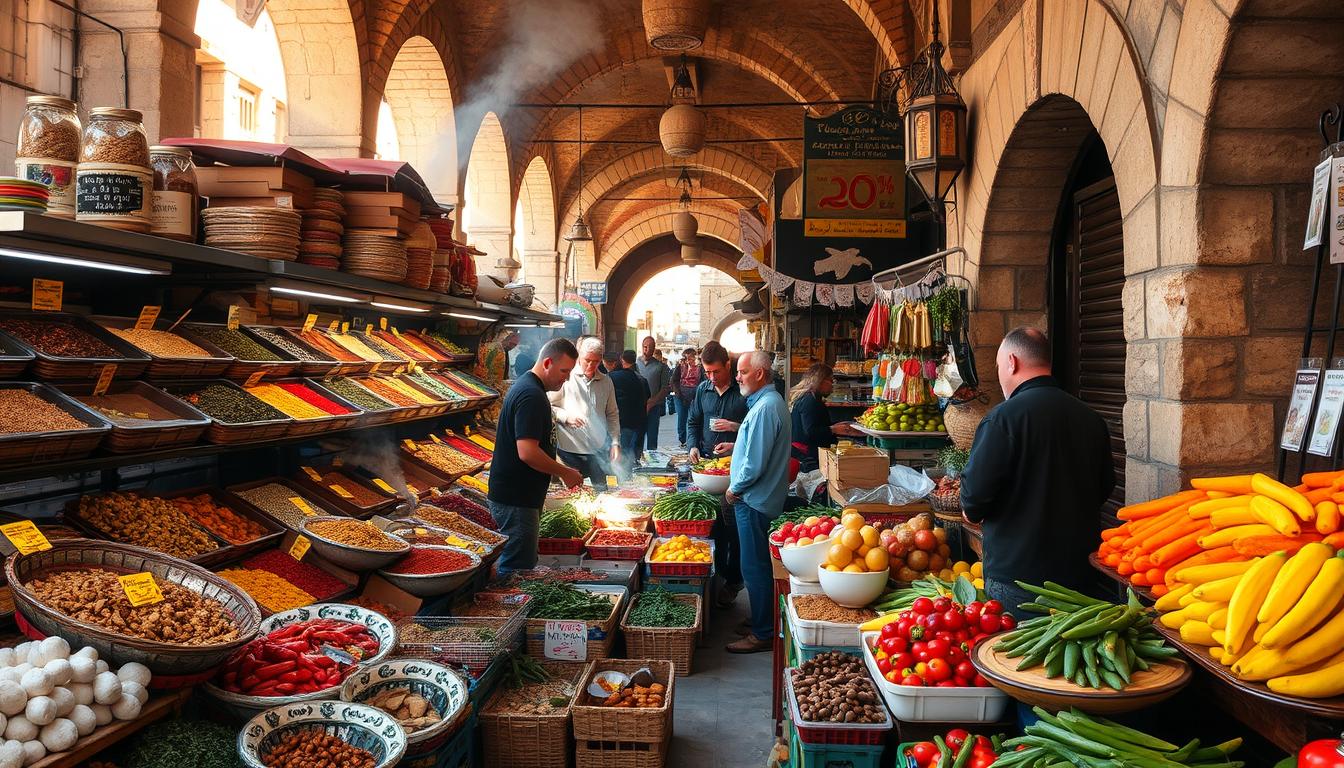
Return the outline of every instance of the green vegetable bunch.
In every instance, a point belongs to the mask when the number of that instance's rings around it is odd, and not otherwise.
[[[963,472],[969,462],[970,456],[969,451],[949,446],[939,451],[938,456],[939,465],[950,473],[959,474]]]
[[[712,520],[716,518],[720,507],[718,498],[706,492],[697,491],[667,494],[661,497],[655,502],[652,512],[653,519],[663,520],[694,521]]]
[[[638,597],[626,620],[630,626],[645,627],[685,628],[693,626],[696,618],[696,610],[693,604],[678,601],[671,592],[660,587],[641,593]]]
[[[128,744],[124,759],[117,761],[128,768],[182,768],[187,765],[196,768],[243,768],[236,751],[236,731],[221,724],[203,720],[186,720],[170,719],[148,726]]]
[[[612,614],[612,602],[605,597],[576,587],[569,583],[550,581],[529,581],[522,581],[517,587],[532,598],[528,614],[529,618],[556,620],[604,620]]]
[[[519,651],[512,651],[508,657],[509,664],[503,670],[503,682],[513,689],[521,688],[530,683],[545,683],[551,679],[551,674],[534,659]]]
[[[1005,748],[1026,747],[1018,751],[1003,752],[994,763],[995,768],[1020,768],[1038,765],[1086,766],[1100,768],[1183,768],[1241,768],[1246,762],[1229,760],[1229,756],[1243,743],[1239,738],[1202,748],[1198,739],[1180,746],[1103,718],[1094,718],[1076,709],[1054,715],[1034,706],[1039,722],[1024,727],[1025,736],[1004,740]]]
[[[588,534],[593,521],[578,512],[577,508],[571,503],[567,503],[560,507],[544,512],[539,518],[539,538],[581,538]]]

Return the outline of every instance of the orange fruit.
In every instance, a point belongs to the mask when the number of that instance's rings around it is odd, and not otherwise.
[[[845,547],[851,550],[856,550],[865,544],[862,536],[858,530],[846,528],[839,538],[839,542]]]
[[[828,549],[827,556],[827,562],[838,567],[845,567],[853,560],[854,552],[839,544],[834,544]]]
[[[844,567],[843,572],[850,573],[862,573],[866,572],[865,566],[859,561],[855,561]]]
[[[841,521],[841,526],[846,529],[857,530],[864,526],[864,518],[856,512],[845,513]]]
[[[889,566],[889,560],[888,553],[883,549],[879,547],[873,547],[864,557],[866,567],[871,571],[878,571],[887,569]]]
[[[876,546],[879,540],[879,534],[876,528],[870,525],[865,525],[858,529],[863,538],[865,545],[870,546]]]

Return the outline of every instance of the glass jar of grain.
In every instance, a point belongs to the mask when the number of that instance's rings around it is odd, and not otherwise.
[[[151,233],[164,237],[193,243],[196,238],[197,180],[190,150],[182,147],[164,146],[151,146],[150,151],[151,165],[153,169],[153,184],[151,222]]]
[[[90,111],[89,123],[84,129],[82,146],[76,174],[76,220],[109,227],[146,233],[150,231],[153,182],[148,143],[140,111],[118,108],[95,108]]]
[[[49,191],[47,214],[63,218],[75,218],[75,171],[80,152],[82,128],[76,110],[76,102],[57,96],[35,95],[27,97],[25,110],[20,122],[16,151],[16,175],[21,178],[44,184]]]

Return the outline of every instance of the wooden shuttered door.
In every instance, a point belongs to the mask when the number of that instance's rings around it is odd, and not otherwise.
[[[1105,419],[1109,427],[1117,481],[1106,511],[1112,513],[1124,503],[1124,476],[1126,456],[1123,422],[1126,346],[1123,329],[1122,293],[1125,279],[1121,212],[1112,177],[1082,189],[1073,196],[1073,226],[1069,246],[1067,276],[1067,329],[1072,342],[1071,370],[1066,378],[1074,394],[1093,408]]]

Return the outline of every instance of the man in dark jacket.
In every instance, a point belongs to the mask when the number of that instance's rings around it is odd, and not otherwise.
[[[977,430],[969,463],[962,476],[961,502],[967,520],[983,524],[985,591],[1011,609],[1033,597],[1012,583],[1017,580],[1038,584],[1048,579],[1084,591],[1093,577],[1087,556],[1099,543],[1101,507],[1116,485],[1108,428],[1103,418],[1083,402],[1063,391],[1051,374],[1050,345],[1044,334],[1035,328],[1021,327],[1010,332],[999,347],[996,359],[998,378],[1007,400],[990,411]]]
[[[625,350],[619,357],[620,368],[611,371],[609,375],[615,389],[620,429],[620,456],[623,469],[628,472],[642,452],[644,427],[647,419],[646,409],[650,394],[646,380],[635,371],[636,355],[635,350]]]

